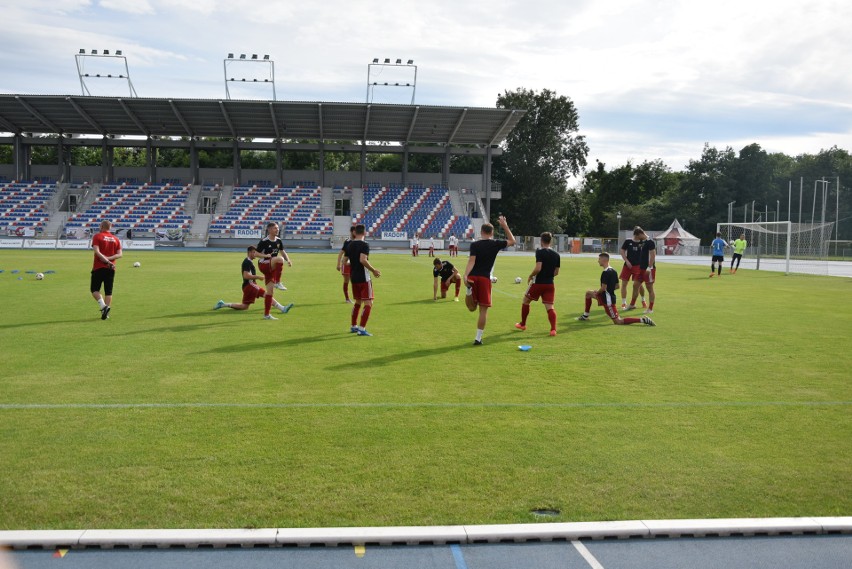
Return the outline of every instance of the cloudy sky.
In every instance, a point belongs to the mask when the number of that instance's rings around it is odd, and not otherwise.
[[[225,98],[224,61],[228,53],[268,54],[273,62],[278,100],[363,102],[367,96],[367,70],[372,58],[413,59],[417,67],[416,104],[493,107],[499,93],[519,88],[548,89],[571,98],[579,110],[581,131],[590,145],[589,167],[598,159],[610,167],[660,158],[676,171],[700,156],[704,144],[737,150],[756,141],[767,151],[798,155],[836,146],[852,151],[852,31],[852,2],[828,0],[717,0],[708,3],[685,0],[399,0],[392,2],[357,0],[292,1],[200,0],[30,0],[4,5],[3,48],[0,52],[0,93],[82,94],[74,58],[79,49],[123,50],[139,97]],[[375,88],[371,99],[384,103],[410,103],[412,92],[406,88]],[[228,65],[228,75],[263,79],[269,77],[269,65],[245,63]],[[128,95],[127,84],[115,80],[87,81],[92,95]],[[270,83],[245,87],[232,84],[231,98],[271,99]],[[82,58],[88,72],[115,72],[116,59]],[[407,68],[385,69],[381,80],[408,82]]]

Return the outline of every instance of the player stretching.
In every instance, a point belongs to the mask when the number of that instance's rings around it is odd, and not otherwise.
[[[501,249],[515,245],[515,239],[506,222],[505,216],[500,215],[498,221],[507,236],[507,240],[498,240],[493,238],[494,226],[489,223],[483,224],[480,231],[481,239],[471,244],[469,258],[464,275],[464,281],[467,287],[466,303],[470,311],[475,311],[478,305],[479,311],[476,336],[473,345],[482,345],[482,337],[486,326],[488,309],[491,305],[491,281],[490,277],[497,255]]]
[[[559,254],[551,249],[552,236],[551,232],[543,232],[540,237],[541,247],[535,251],[536,264],[528,278],[529,285],[524,297],[521,309],[521,322],[514,324],[518,330],[526,330],[526,322],[530,309],[530,303],[540,298],[546,310],[548,319],[551,327],[549,336],[557,336],[556,327],[557,317],[554,307],[555,292],[554,277],[559,274],[561,259]]]
[[[350,226],[350,238],[345,239],[343,243],[337,259],[337,271],[341,273],[343,277],[343,291],[346,303],[352,304],[348,290],[350,281],[351,267],[347,254],[348,244],[355,238],[355,226]]]
[[[350,331],[361,336],[372,336],[365,328],[371,312],[374,297],[370,275],[371,272],[376,278],[381,277],[381,272],[369,263],[369,245],[365,240],[366,230],[364,224],[357,224],[355,228],[355,236],[348,246],[347,254],[351,267],[351,279],[354,304],[351,314],[351,324]],[[358,325],[358,318],[362,303],[364,308],[360,318],[360,325]]]
[[[257,299],[265,297],[267,293],[264,289],[255,283],[256,280],[263,279],[264,276],[256,274],[255,268],[253,260],[257,255],[257,249],[253,246],[247,247],[247,257],[243,260],[241,268],[242,276],[242,289],[243,295],[241,303],[226,303],[222,300],[219,300],[213,309],[216,310],[226,307],[236,310],[247,310]],[[273,299],[272,304],[283,313],[287,313],[295,305],[291,303],[285,306],[282,305]],[[268,319],[275,319],[271,317]]]
[[[634,236],[638,241],[640,247],[639,266],[640,267],[638,279],[634,280],[633,291],[630,304],[627,310],[631,310],[635,308],[635,304],[641,288],[644,285],[648,293],[648,307],[643,313],[652,315],[655,302],[655,293],[654,286],[656,279],[656,269],[655,265],[656,255],[655,244],[653,240],[649,239],[647,235],[641,227],[637,226],[634,230]]]
[[[413,238],[410,239],[410,244],[412,255],[413,257],[417,257],[419,253],[419,236],[415,233]]]
[[[620,275],[621,283],[621,309],[625,311],[636,308],[634,306],[628,307],[626,302],[628,281],[638,281],[641,274],[640,260],[641,262],[641,243],[636,240],[627,238],[623,243],[620,250],[622,258],[624,262]],[[645,299],[645,291],[644,286],[640,284],[640,295],[643,308],[647,307]],[[641,229],[638,225],[634,230],[634,237],[639,237],[637,231],[641,233]]]
[[[276,319],[269,314],[273,303],[273,288],[286,291],[286,287],[280,282],[285,261],[292,268],[292,262],[283,247],[283,242],[278,236],[279,231],[278,226],[275,222],[269,222],[266,227],[268,235],[257,244],[257,255],[260,259],[258,267],[263,275],[267,294],[264,299],[264,318],[271,320]]]
[[[711,269],[710,278],[714,277],[714,272],[718,269],[718,276],[721,276],[721,272],[724,261],[724,252],[725,248],[729,247],[728,243],[721,237],[721,233],[717,232],[716,237],[711,244],[712,252]],[[718,268],[716,268],[716,264],[718,261]]]
[[[741,234],[739,238],[733,242],[732,246],[734,250],[734,252],[732,257],[730,273],[735,274],[738,269],[744,252],[747,246],[747,242],[745,239],[745,234]],[[736,260],[736,268],[733,266]]]
[[[442,262],[438,257],[433,262],[433,300],[437,300],[437,292],[440,281],[441,299],[446,298],[446,294],[451,283],[455,283],[455,294],[454,301],[458,303],[461,283],[461,276],[456,268],[450,263],[446,261]]]
[[[616,292],[619,281],[618,273],[609,264],[609,254],[601,253],[598,258],[598,265],[603,268],[600,279],[600,285],[599,289],[587,291],[585,295],[585,310],[582,316],[576,318],[580,321],[588,321],[592,299],[596,299],[599,306],[603,306],[607,314],[612,320],[613,324],[620,325],[628,325],[638,323],[642,323],[649,326],[656,326],[650,317],[644,316],[640,318],[621,318],[618,313],[616,302]]]

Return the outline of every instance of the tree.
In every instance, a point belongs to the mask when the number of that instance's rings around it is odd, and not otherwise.
[[[502,195],[499,207],[509,219],[514,230],[521,234],[533,235],[545,231],[560,232],[564,223],[559,213],[565,210],[568,176],[578,176],[585,166],[589,150],[584,137],[576,134],[578,129],[578,113],[572,101],[547,89],[537,92],[521,88],[513,92],[506,91],[498,97],[497,108],[522,109],[528,111],[503,143],[504,153],[495,159],[493,166],[494,179],[501,183]]]

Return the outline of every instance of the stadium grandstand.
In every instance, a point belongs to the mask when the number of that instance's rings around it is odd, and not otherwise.
[[[172,244],[240,247],[260,234],[270,220],[279,223],[290,246],[333,247],[355,222],[366,224],[369,237],[380,246],[407,246],[403,239],[414,236],[442,239],[454,235],[464,241],[472,238],[498,194],[491,190],[491,160],[502,152],[499,146],[525,113],[519,110],[408,105],[267,101],[189,100],[0,94],[0,144],[11,148],[12,164],[0,164],[0,236],[45,239],[86,238],[103,218],[113,220],[117,231],[127,231],[134,239],[163,238]],[[330,152],[360,155],[361,171],[325,170],[325,156]],[[398,154],[402,165],[400,172],[367,171],[367,154]],[[275,170],[243,169],[240,155],[247,150],[274,154]],[[286,152],[314,153],[318,170],[284,170]],[[456,174],[449,169],[453,156],[481,156],[482,174]],[[433,155],[442,166],[439,172],[408,172],[409,157],[416,154]],[[175,148],[189,155],[188,168],[158,166],[158,152]],[[101,165],[85,166],[72,163],[72,148],[91,147],[101,151]],[[133,148],[145,157],[145,167],[115,166],[116,148]],[[202,168],[201,152],[232,153],[233,168]],[[31,163],[35,147],[54,147],[58,163],[49,165]]]

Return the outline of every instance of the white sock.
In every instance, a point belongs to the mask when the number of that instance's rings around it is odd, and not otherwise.
[[[584,317],[588,317],[589,315],[589,313],[588,312],[584,312],[583,315]]]
[[[477,329],[476,338],[475,338],[477,341],[481,341],[484,331],[485,330]]]
[[[106,304],[102,298],[101,298],[97,300],[100,309],[103,309],[106,305]]]
[[[641,298],[641,302],[643,303],[647,302],[645,300],[645,298],[643,295]]]
[[[626,297],[621,297],[622,303],[622,305],[626,305]]]

